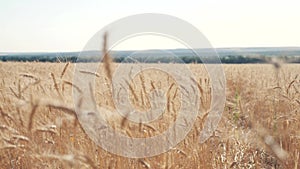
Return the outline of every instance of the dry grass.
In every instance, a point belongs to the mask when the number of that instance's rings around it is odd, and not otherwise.
[[[275,68],[271,65],[224,65],[227,82],[226,94],[227,98],[225,110],[217,131],[203,144],[199,144],[199,136],[210,107],[211,92],[209,79],[203,65],[190,64],[190,69],[195,75],[198,89],[201,94],[199,98],[200,112],[193,128],[185,139],[170,151],[151,158],[133,159],[118,156],[105,151],[92,142],[77,122],[77,118],[74,114],[74,101],[72,97],[72,89],[81,91],[80,87],[73,85],[72,81],[74,69],[74,63],[12,63],[0,62],[0,168],[156,168],[281,168],[296,169],[300,167],[299,155],[300,151],[300,76],[299,65],[283,65]],[[147,70],[134,77],[132,81],[128,82],[131,91],[129,95],[131,103],[136,109],[145,110],[150,108],[151,93],[156,90],[160,90],[166,93],[167,105],[164,116],[146,125],[141,123],[134,123],[118,115],[108,116],[109,124],[116,130],[133,137],[148,137],[156,135],[163,131],[176,120],[176,116],[181,105],[181,93],[175,80],[167,74],[158,70]],[[106,65],[102,65],[96,73],[90,72],[81,72],[96,76],[97,82],[93,88],[97,105],[114,110],[115,106],[112,97],[110,80],[104,70]],[[117,65],[111,65],[111,74]]]

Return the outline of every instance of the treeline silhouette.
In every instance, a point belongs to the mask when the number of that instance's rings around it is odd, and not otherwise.
[[[100,57],[94,57],[90,56],[82,57],[81,56],[79,60],[77,55],[69,55],[59,56],[47,55],[29,55],[25,56],[19,55],[0,55],[0,60],[4,62],[10,61],[17,62],[74,62],[72,63],[79,62],[98,62]],[[144,57],[135,57],[133,60],[125,56],[117,56],[113,58],[114,62],[121,63],[121,62],[132,63],[142,62],[143,63],[203,63],[199,57],[191,56],[180,56],[175,59],[172,57],[157,56],[153,57],[147,57],[147,59]],[[224,63],[238,64],[247,63],[268,63],[268,60],[270,60],[270,57],[264,56],[252,57],[248,56],[236,55],[227,55],[229,56],[224,56],[220,58],[221,62]],[[300,63],[300,57],[274,56],[272,56],[284,62],[293,63]]]

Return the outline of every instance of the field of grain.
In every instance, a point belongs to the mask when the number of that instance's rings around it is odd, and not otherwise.
[[[74,110],[75,103],[72,94],[72,90],[82,90],[73,84],[74,63],[26,63],[0,62],[0,168],[141,168],[206,168],[210,169],[229,168],[278,168],[295,169],[300,168],[300,74],[299,64],[273,65],[261,64],[253,65],[249,64],[239,65],[223,65],[226,81],[226,105],[218,128],[210,138],[203,144],[199,143],[199,136],[210,109],[211,93],[211,87],[210,80],[202,64],[193,64],[187,65],[195,76],[195,81],[200,94],[199,99],[199,115],[196,120],[193,127],[184,140],[167,152],[154,157],[144,158],[127,158],[110,153],[95,144],[87,135],[79,123]],[[134,108],[142,111],[151,108],[150,94],[152,90],[158,89],[168,94],[167,105],[164,117],[147,124],[142,124],[131,122],[117,115],[105,115],[108,122],[115,130],[131,137],[149,137],[157,135],[162,132],[176,120],[176,114],[181,105],[180,96],[176,82],[167,73],[156,70],[147,70],[128,83],[130,87],[129,98]],[[86,76],[94,76],[97,80],[96,85],[93,89],[97,105],[111,110],[115,109],[109,75],[104,66],[99,68],[97,73],[85,72]],[[115,68],[117,64],[112,67],[112,76]]]

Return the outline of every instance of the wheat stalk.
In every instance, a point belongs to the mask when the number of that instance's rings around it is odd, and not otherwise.
[[[55,89],[57,92],[61,100],[63,100],[63,98],[60,92],[56,79],[54,73],[51,72],[51,76],[54,84]]]
[[[61,73],[60,79],[61,77],[62,79],[70,63],[69,61],[68,63],[66,63],[64,67],[62,72]]]
[[[80,73],[86,74],[93,75],[97,77],[102,77],[96,72],[92,72],[84,70],[79,70]]]
[[[108,43],[107,41],[108,33],[106,32],[103,37],[103,46],[102,48],[103,60],[106,74],[110,81],[111,83],[112,79],[112,67],[111,69],[112,64],[112,60],[108,52],[107,47],[107,43]]]

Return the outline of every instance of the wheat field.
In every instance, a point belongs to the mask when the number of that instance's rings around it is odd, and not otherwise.
[[[210,109],[211,93],[211,86],[210,79],[202,64],[191,64],[187,65],[195,77],[196,86],[199,91],[199,114],[191,130],[184,140],[170,150],[157,156],[145,158],[127,158],[110,153],[95,144],[87,135],[79,123],[74,110],[74,101],[71,90],[83,90],[73,84],[75,63],[0,62],[0,168],[94,168],[159,168],[163,169],[176,168],[205,168],[209,169],[230,168],[280,168],[295,169],[300,168],[300,72],[298,64],[284,64],[278,67],[268,64],[259,64],[223,65],[226,81],[226,103],[222,117],[217,129],[211,137],[203,143],[199,143],[199,136]],[[128,96],[134,108],[142,111],[151,108],[151,91],[158,89],[167,93],[166,107],[163,117],[148,124],[134,123],[116,114],[104,115],[110,126],[119,132],[132,137],[149,137],[157,135],[163,131],[176,120],[176,115],[181,106],[180,93],[175,80],[166,73],[156,70],[148,70],[136,76],[128,83],[130,91]],[[81,72],[89,76],[94,76],[97,80],[94,89],[94,93],[96,104],[111,110],[115,110],[110,77],[119,64],[114,63],[110,72],[104,71],[109,68],[101,64],[97,72]]]

